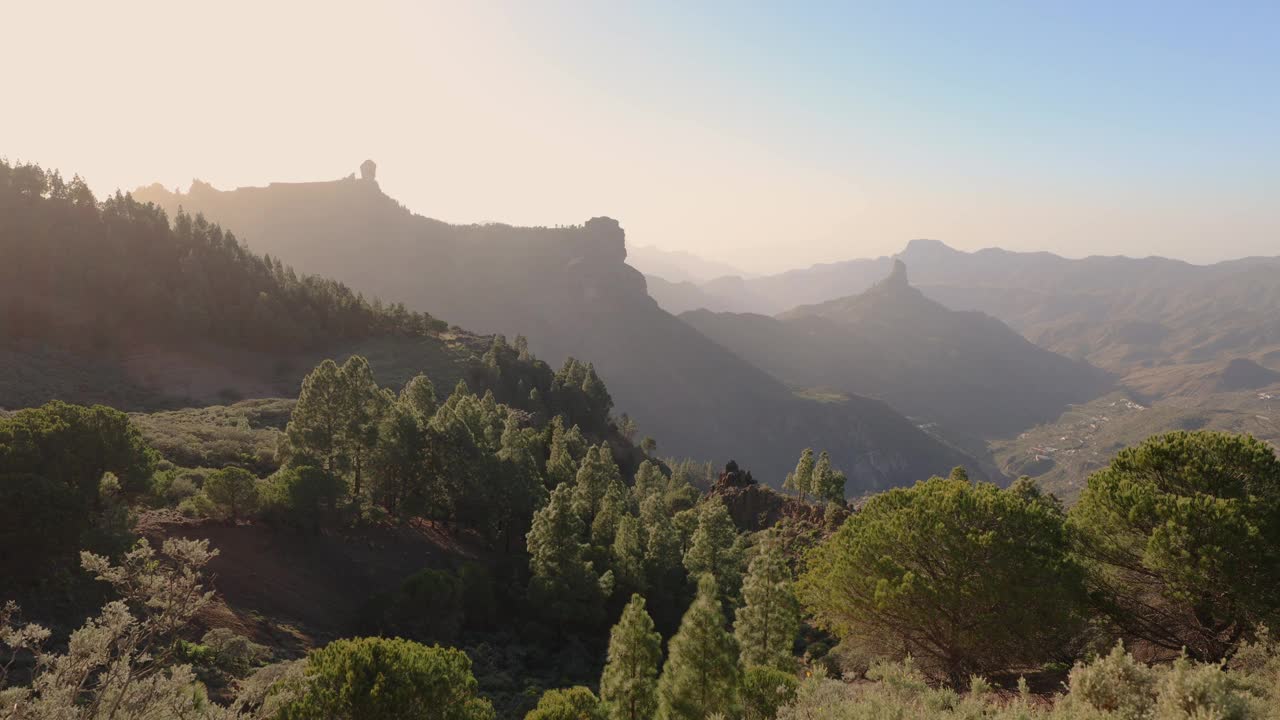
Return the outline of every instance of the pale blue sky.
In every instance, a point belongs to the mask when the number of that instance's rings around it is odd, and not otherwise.
[[[689,250],[755,271],[894,252],[913,237],[934,237],[968,250],[995,245],[1081,255],[1094,253],[1161,254],[1201,261],[1251,254],[1280,254],[1280,3],[1022,2],[745,3],[479,2],[257,3],[239,0],[207,5],[142,0],[118,5],[69,1],[0,6],[7,99],[25,111],[0,113],[0,154],[81,173],[100,191],[158,181],[183,186],[196,176],[222,187],[344,176],[368,155],[379,161],[383,188],[416,211],[448,220],[558,224],[607,213],[620,219],[634,243]]]

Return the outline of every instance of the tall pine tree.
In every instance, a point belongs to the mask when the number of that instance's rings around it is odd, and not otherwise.
[[[784,487],[797,493],[802,502],[811,490],[813,482],[813,473],[815,465],[812,448],[805,448],[793,472],[787,475],[784,481]]]
[[[603,597],[599,582],[590,563],[585,558],[581,539],[585,531],[582,521],[572,508],[571,501],[572,488],[562,484],[554,490],[547,505],[534,514],[527,540],[527,547],[530,554],[530,600],[552,620],[568,625],[589,624],[597,619]]]
[[[833,467],[828,452],[824,450],[820,455],[813,469],[810,486],[811,491],[815,498],[823,501],[839,503],[845,501],[845,491],[846,477],[844,473]]]
[[[661,636],[655,630],[654,622],[646,611],[644,598],[637,594],[633,594],[620,619],[611,632],[607,661],[600,682],[601,699],[607,702],[610,720],[648,720],[653,717],[657,704],[657,681],[659,665],[662,659]]]
[[[706,573],[699,581],[697,596],[682,620],[679,630],[670,642],[669,652],[658,686],[658,720],[703,720],[714,712],[732,716],[738,714],[741,677],[736,640],[725,630],[725,621],[714,576]]]
[[[723,501],[718,497],[711,497],[704,502],[699,511],[697,526],[683,559],[684,565],[690,577],[695,578],[705,574],[711,574],[724,595],[727,607],[732,607],[740,589],[745,562],[745,546]]]
[[[764,665],[787,671],[794,671],[793,645],[799,628],[799,606],[794,592],[792,575],[778,540],[771,535],[765,537],[750,565],[742,590],[744,605],[735,615],[735,636],[741,649],[741,656],[744,666]]]

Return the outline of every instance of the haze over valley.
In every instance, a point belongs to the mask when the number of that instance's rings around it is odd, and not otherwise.
[[[0,8],[8,112],[0,113],[0,720],[1280,720],[1280,204],[1278,13],[1273,5],[922,3],[819,4],[410,2],[137,3],[26,3]]]

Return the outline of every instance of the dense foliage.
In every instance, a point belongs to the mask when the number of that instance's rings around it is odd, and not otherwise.
[[[721,607],[719,590],[712,574],[703,574],[699,580],[697,596],[682,620],[679,631],[671,639],[668,654],[658,686],[658,711],[656,717],[662,720],[700,720],[714,713],[735,714],[739,709],[741,676],[736,641],[726,629],[726,622]]]
[[[126,500],[147,491],[158,460],[123,413],[103,406],[86,407],[53,402],[39,408],[23,410],[0,419],[0,568],[11,578],[28,578],[51,563],[70,558],[76,548],[88,543],[92,529],[109,519],[112,502],[121,494]],[[104,488],[103,477],[110,472],[114,482]]]
[[[611,632],[607,661],[600,682],[602,699],[608,703],[610,720],[645,720],[652,717],[657,705],[656,695],[658,671],[662,656],[662,640],[645,608],[645,598],[634,594]]]
[[[1080,570],[1070,559],[1062,512],[1055,504],[1033,495],[957,479],[934,478],[911,487],[891,490],[872,498],[811,556],[801,586],[803,600],[820,625],[876,653],[895,658],[909,653],[922,661],[928,671],[959,683],[972,673],[990,672],[1020,664],[1048,661],[1077,628],[1083,594]]]
[[[334,642],[308,655],[305,692],[278,715],[278,720],[308,720],[321,717],[336,720],[492,720],[494,711],[488,701],[478,697],[470,661],[465,653],[455,649],[425,646],[402,639],[359,638]]]
[[[213,340],[237,347],[292,350],[329,345],[339,340],[382,335],[421,335],[444,329],[444,324],[426,314],[409,312],[404,306],[369,302],[340,283],[312,276],[300,276],[273,257],[254,255],[231,234],[203,219],[179,213],[171,223],[162,209],[119,194],[98,202],[80,177],[69,181],[33,165],[13,165],[0,161],[0,274],[0,322],[12,337],[43,337],[57,331],[70,339],[81,333],[99,347],[116,347],[141,329],[197,340]],[[96,315],[84,317],[59,315],[51,307],[96,307]]]
[[[1090,583],[1114,617],[1131,636],[1175,651],[1183,649],[1201,659],[1221,659],[1260,623],[1275,623],[1280,612],[1280,461],[1271,447],[1250,437],[1211,432],[1178,432],[1151,438],[1139,446],[1121,451],[1106,469],[1094,474],[1070,515]]]
[[[783,671],[795,671],[794,647],[800,624],[800,613],[797,600],[792,588],[792,574],[777,538],[769,537],[762,542],[750,564],[743,586],[743,604],[736,614],[734,626],[735,636],[741,649],[743,663],[747,666],[770,666]]]

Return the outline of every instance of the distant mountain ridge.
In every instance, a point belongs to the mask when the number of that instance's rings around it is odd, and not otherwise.
[[[839,262],[737,281],[731,293],[721,279],[657,299],[681,313],[700,300],[712,310],[772,314],[848,296],[868,289],[889,272],[894,258],[909,265],[915,285],[927,296],[954,310],[978,310],[998,318],[1040,346],[1124,374],[1138,368],[1177,363],[1223,362],[1246,356],[1266,366],[1280,366],[1280,257],[1251,257],[1202,266],[1155,256],[1141,259],[1116,256],[1069,259],[1045,252],[1014,252],[994,248],[971,252],[958,251],[937,240],[912,240],[897,256]]]
[[[1055,418],[1070,404],[1087,401],[1111,389],[1112,380],[1099,370],[1039,348],[996,319],[982,313],[950,311],[909,284],[906,263],[895,259],[887,276],[864,292],[819,304],[799,307],[775,317],[693,311],[680,316],[700,331],[793,385],[825,388],[877,397],[914,419],[941,424],[944,435],[982,440],[1006,435]]]
[[[719,277],[741,275],[742,271],[726,263],[710,260],[687,252],[667,250],[651,246],[633,246],[628,249],[628,264],[649,277],[658,277],[672,283],[694,282],[705,282]]]
[[[971,457],[929,436],[881,402],[855,396],[833,403],[798,397],[779,380],[743,360],[663,310],[649,297],[643,275],[626,264],[625,236],[618,221],[602,217],[568,228],[520,228],[503,225],[452,225],[413,214],[381,192],[372,173],[364,178],[219,191],[199,182],[185,195],[154,186],[135,191],[134,197],[174,212],[179,206],[236,229],[256,251],[288,257],[302,270],[338,278],[355,288],[413,308],[430,308],[435,316],[484,333],[525,334],[534,352],[554,363],[569,355],[593,362],[611,391],[617,409],[636,419],[642,433],[657,436],[663,454],[721,460],[733,457],[764,479],[779,482],[805,446],[830,448],[834,461],[850,474],[850,492],[910,483],[959,464],[976,465]]]

